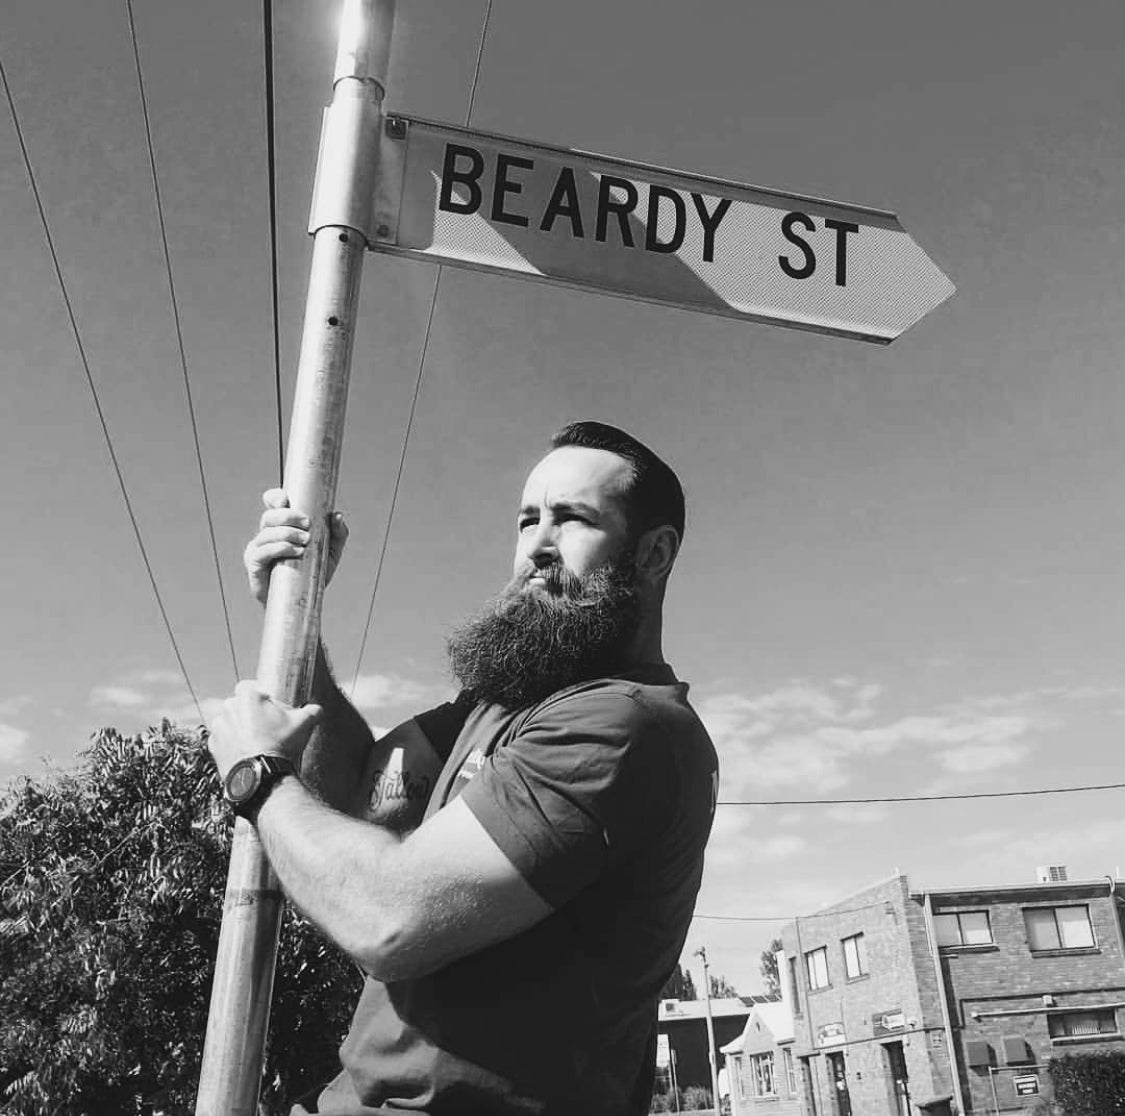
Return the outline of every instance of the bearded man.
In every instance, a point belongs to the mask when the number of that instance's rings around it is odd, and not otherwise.
[[[427,1113],[431,1116],[637,1116],[647,1113],[654,1076],[658,993],[679,959],[694,907],[717,791],[716,751],[661,650],[664,591],[684,534],[684,499],[673,470],[634,437],[598,422],[565,426],[528,478],[519,512],[513,579],[499,597],[450,637],[450,668],[463,689],[455,701],[416,716],[377,741],[333,682],[321,652],[311,706],[293,710],[243,682],[213,727],[210,747],[235,809],[251,819],[284,889],[294,904],[368,973],[335,1079],[292,1113]],[[264,602],[271,564],[300,555],[308,541],[308,521],[274,489],[244,558],[253,591]],[[347,531],[338,515],[331,523],[332,557],[338,559]]]

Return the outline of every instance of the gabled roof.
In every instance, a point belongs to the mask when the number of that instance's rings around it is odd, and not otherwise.
[[[758,1037],[758,1025],[766,1031],[773,1043],[778,1044],[792,1040],[794,1036],[793,1019],[787,1005],[782,1002],[769,1002],[754,1005],[741,1035],[720,1048],[721,1053],[742,1053],[748,1039]]]

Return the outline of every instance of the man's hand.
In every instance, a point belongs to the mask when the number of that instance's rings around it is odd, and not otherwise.
[[[208,746],[222,780],[232,765],[240,759],[266,753],[285,755],[299,768],[302,753],[313,729],[322,717],[321,706],[310,704],[298,709],[273,699],[251,681],[242,681],[237,684],[234,696],[226,701],[222,711],[211,727]]]
[[[264,511],[260,519],[258,532],[245,548],[243,558],[252,594],[260,604],[265,605],[268,592],[270,569],[279,560],[301,558],[309,541],[310,518],[289,507],[288,495],[281,488],[272,488],[263,493]],[[340,512],[333,512],[329,519],[329,548],[325,574],[325,585],[330,582],[341,557],[349,532],[343,516]]]

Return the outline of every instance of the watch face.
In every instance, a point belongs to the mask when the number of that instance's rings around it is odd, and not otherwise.
[[[260,781],[260,775],[256,764],[251,760],[241,760],[232,767],[228,774],[226,787],[228,798],[235,803],[240,803],[251,797],[257,789]]]

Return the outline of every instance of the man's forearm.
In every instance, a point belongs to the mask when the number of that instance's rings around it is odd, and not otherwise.
[[[345,696],[333,678],[322,643],[318,644],[311,699],[324,709],[324,719],[312,735],[302,761],[302,781],[334,809],[354,814],[361,794],[360,783],[374,739],[367,723]]]
[[[393,938],[391,914],[395,907],[393,896],[382,894],[393,875],[387,871],[385,862],[402,840],[391,831],[336,812],[315,799],[297,779],[287,778],[278,783],[260,809],[255,823],[268,858],[290,900],[347,954],[369,969],[375,965],[383,943]]]

